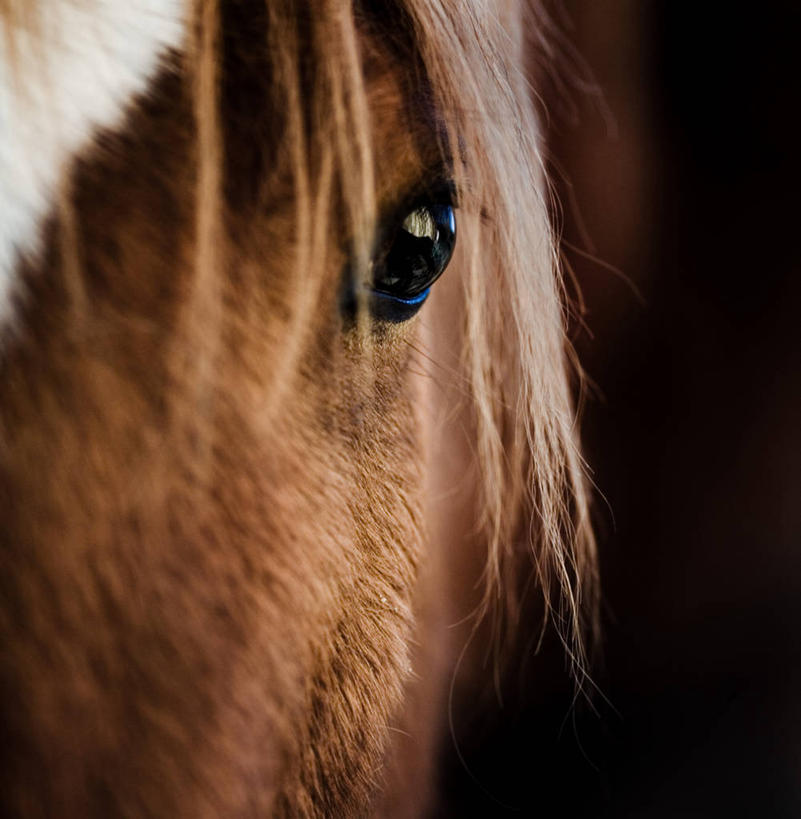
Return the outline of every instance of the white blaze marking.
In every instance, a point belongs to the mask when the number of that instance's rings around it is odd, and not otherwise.
[[[19,256],[37,252],[41,221],[53,207],[60,180],[69,160],[86,146],[96,128],[116,126],[132,96],[144,90],[159,67],[159,58],[167,48],[181,46],[185,28],[183,0],[30,0],[34,31],[22,27],[8,31],[7,22],[0,15],[0,327],[9,319],[9,300]]]

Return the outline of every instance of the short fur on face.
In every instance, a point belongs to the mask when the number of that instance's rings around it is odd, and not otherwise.
[[[531,21],[515,6],[408,1],[389,4],[236,0],[200,0],[186,8],[186,39],[165,57],[144,93],[130,100],[124,120],[104,131],[68,165],[44,227],[42,249],[17,260],[18,300],[4,337],[0,381],[0,615],[4,815],[160,816],[357,815],[391,809],[379,801],[392,744],[392,725],[407,723],[423,690],[436,699],[447,686],[454,647],[412,653],[413,645],[438,646],[445,618],[485,612],[505,582],[512,609],[515,576],[536,571],[549,603],[560,597],[570,624],[565,636],[576,664],[583,662],[581,611],[593,554],[567,380],[559,287],[545,205],[534,118],[524,80],[521,29]],[[451,174],[458,193],[460,247],[450,270],[418,317],[389,327],[362,313],[350,322],[340,308],[345,271],[365,270],[383,219],[438,173]],[[14,35],[14,7],[0,5],[9,42]]]

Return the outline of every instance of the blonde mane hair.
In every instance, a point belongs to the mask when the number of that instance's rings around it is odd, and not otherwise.
[[[597,586],[595,545],[589,517],[587,483],[578,444],[577,415],[570,393],[582,385],[582,373],[565,334],[567,298],[561,277],[557,243],[549,219],[548,186],[539,143],[540,131],[528,78],[524,73],[524,33],[542,20],[542,9],[523,9],[509,2],[501,15],[495,2],[467,3],[402,0],[382,5],[381,12],[397,29],[384,26],[381,33],[412,49],[406,69],[421,73],[444,130],[442,150],[451,159],[460,210],[460,241],[465,244],[463,381],[475,427],[475,450],[481,474],[482,503],[479,524],[488,539],[484,592],[477,614],[499,613],[499,601],[513,624],[518,603],[514,578],[521,570],[521,558],[528,554],[545,600],[546,616],[553,619],[580,687],[587,677],[587,636],[596,632]],[[327,228],[339,192],[359,269],[366,271],[377,217],[373,155],[381,147],[371,144],[371,110],[366,96],[361,34],[372,26],[369,11],[355,14],[351,2],[325,0],[298,25],[298,5],[290,0],[267,3],[276,98],[286,102],[283,148],[289,153],[296,199],[294,318],[302,324],[324,278]],[[221,217],[214,50],[219,34],[214,0],[199,0],[196,7],[196,116],[201,160],[197,207],[198,234],[197,293],[212,297],[203,314],[213,311],[214,294],[203,284],[213,280],[215,226]],[[300,331],[282,366],[288,372],[303,335]],[[500,637],[504,618],[496,617],[494,633]],[[313,65],[311,81],[301,75]]]

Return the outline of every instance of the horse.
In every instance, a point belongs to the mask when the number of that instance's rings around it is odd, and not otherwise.
[[[561,277],[536,105],[532,49],[544,32],[542,10],[515,0],[312,0],[0,0],[0,575],[2,814],[9,816],[420,816],[437,804],[437,762],[452,723],[469,710],[471,693],[514,666],[532,633],[534,609],[553,622],[581,685],[596,596],[595,550],[575,418],[580,372],[565,335],[567,302]]]

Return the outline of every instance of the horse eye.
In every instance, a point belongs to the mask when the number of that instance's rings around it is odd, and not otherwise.
[[[374,263],[372,278],[372,312],[376,318],[397,322],[411,318],[419,309],[427,297],[431,286],[444,271],[451,257],[455,245],[456,231],[454,208],[448,204],[421,204],[408,213],[393,235],[386,251]]]

